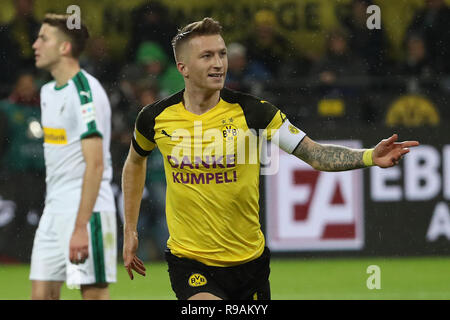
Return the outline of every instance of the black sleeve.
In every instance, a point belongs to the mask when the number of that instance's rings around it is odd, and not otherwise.
[[[153,149],[155,142],[154,138],[155,132],[154,133],[155,118],[156,116],[154,111],[156,108],[152,105],[148,105],[143,108],[139,113],[136,120],[135,124],[134,133],[132,139],[132,144],[135,151],[140,155],[144,157],[149,155]]]
[[[238,103],[243,110],[249,129],[253,129],[257,131],[266,129],[269,124],[279,110],[278,108],[269,102],[252,95],[243,93],[236,92],[231,90],[227,90],[223,93],[222,98],[226,101],[232,103]],[[280,113],[281,117],[283,115]]]
[[[155,109],[153,105],[149,105],[142,108],[137,117],[135,124],[135,129],[146,138],[150,141],[154,143],[155,143],[154,137],[155,133],[154,128],[156,115],[155,114]]]
[[[156,134],[154,130],[156,117],[162,113],[166,108],[182,101],[183,91],[180,92],[142,108],[137,117],[135,124],[134,134],[132,140],[132,145],[137,153],[143,156],[148,156],[154,148],[156,143],[154,138]]]

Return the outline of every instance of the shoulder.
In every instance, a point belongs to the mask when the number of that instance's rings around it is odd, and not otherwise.
[[[144,106],[138,115],[136,120],[135,127],[135,131],[136,137],[144,136],[148,141],[155,143],[154,137],[155,133],[154,129],[155,123],[155,118],[160,114],[167,108],[173,105],[177,104],[181,102],[183,98],[183,90],[179,92],[164,99],[158,101],[152,104]]]
[[[103,86],[102,85],[99,80],[84,70],[83,69],[80,73],[80,76],[85,78],[86,81],[88,85],[88,89],[89,89],[92,91],[106,93]]]
[[[250,94],[232,90],[225,88],[221,92],[221,98],[225,101],[232,104],[236,103],[240,105],[243,111],[246,118],[248,124],[250,128],[257,129],[263,129],[267,127],[267,126],[274,117],[279,110],[278,108],[269,102],[259,97]]]
[[[78,92],[79,91],[100,91],[104,92],[104,89],[100,82],[93,76],[84,70],[82,69],[70,80],[72,80]]]
[[[278,109],[274,105],[264,99],[250,94],[232,90],[225,87],[221,92],[221,98],[225,101],[229,103],[237,103],[241,105],[241,107],[251,110],[252,109],[256,110],[261,111],[261,109]]]
[[[81,69],[71,80],[73,84],[73,90],[72,95],[77,96],[76,100],[77,99],[81,105],[93,102],[96,106],[97,109],[104,105],[106,106],[109,105],[109,99],[107,94],[105,90],[99,81],[93,76],[85,71],[86,70]]]
[[[48,90],[53,90],[56,83],[55,79],[54,81],[53,79],[52,81],[48,82],[43,85],[42,85],[41,89],[41,93],[46,92],[50,91]]]
[[[149,122],[154,122],[154,119],[160,114],[167,108],[178,103],[182,102],[184,89],[178,92],[166,98],[156,101],[155,103],[144,106],[139,113],[138,117],[138,121]]]
[[[229,103],[235,103],[247,105],[252,104],[257,104],[257,103],[262,100],[260,98],[250,94],[241,92],[239,91],[232,90],[226,87],[221,90],[221,98],[225,101]]]

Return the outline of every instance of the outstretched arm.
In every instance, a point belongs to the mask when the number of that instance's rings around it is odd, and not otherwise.
[[[356,169],[374,165],[385,168],[398,164],[398,162],[405,154],[409,152],[409,147],[419,146],[419,142],[415,141],[397,142],[398,135],[394,134],[390,138],[382,140],[374,149],[353,149],[336,145],[319,144],[306,136],[293,152],[294,155],[307,163],[317,170],[324,171],[342,171]]]
[[[130,150],[127,158],[125,162],[122,174],[122,188],[124,199],[124,236],[123,253],[124,265],[131,279],[134,279],[132,271],[133,269],[139,274],[145,276],[145,268],[141,260],[135,255],[138,247],[138,242],[137,225],[141,201],[145,182],[147,158],[141,156],[134,150],[133,146],[130,146]]]

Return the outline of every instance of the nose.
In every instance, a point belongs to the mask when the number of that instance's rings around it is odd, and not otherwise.
[[[217,69],[222,69],[223,65],[224,64],[220,55],[218,54],[215,55],[214,63],[213,67]]]

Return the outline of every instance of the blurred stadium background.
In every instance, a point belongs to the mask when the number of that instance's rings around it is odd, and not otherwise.
[[[253,93],[275,104],[287,114],[289,119],[314,139],[358,147],[369,147],[397,131],[401,140],[418,139],[423,145],[412,151],[398,167],[386,170],[370,169],[335,174],[319,173],[281,154],[278,174],[261,178],[261,223],[273,255],[271,282],[274,299],[450,299],[450,242],[450,136],[447,122],[450,118],[450,1],[436,0],[274,0],[270,1],[252,0],[229,1],[203,0],[175,1],[112,0],[84,1],[66,0],[2,0],[0,14],[0,200],[0,299],[28,299],[31,287],[28,274],[33,237],[42,212],[45,189],[45,175],[40,124],[39,88],[49,80],[49,75],[35,69],[32,46],[40,26],[40,20],[46,12],[64,13],[69,5],[76,4],[81,8],[81,17],[90,29],[91,41],[81,60],[82,67],[100,80],[108,92],[113,110],[111,151],[113,157],[114,181],[119,220],[119,260],[121,256],[121,207],[120,174],[128,149],[135,118],[141,107],[182,88],[184,82],[174,69],[170,41],[177,28],[205,16],[213,17],[222,23],[229,56],[228,87]],[[112,299],[174,299],[162,257],[167,234],[164,216],[165,182],[162,159],[158,152],[153,152],[149,159],[147,180],[139,225],[141,257],[148,263],[150,277],[129,282],[119,263],[118,283],[111,287]],[[381,8],[381,30],[368,30],[366,8],[373,3]],[[381,271],[381,289],[369,290],[366,285],[369,265],[378,265]],[[63,299],[78,299],[78,292],[64,289]]]

